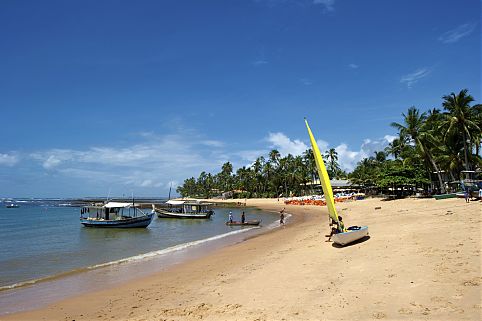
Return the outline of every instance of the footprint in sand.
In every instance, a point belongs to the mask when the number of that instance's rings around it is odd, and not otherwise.
[[[475,278],[471,280],[466,281],[462,284],[465,286],[479,286],[480,284],[480,279],[482,279],[482,278],[478,277],[479,278]]]
[[[377,319],[382,319],[386,317],[386,314],[382,312],[375,312],[374,314],[373,312],[373,317]]]
[[[409,315],[413,313],[412,310],[411,310],[407,308],[402,308],[398,310],[399,313],[405,315]]]

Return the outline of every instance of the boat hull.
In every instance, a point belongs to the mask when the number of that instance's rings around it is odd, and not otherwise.
[[[333,242],[335,243],[343,246],[358,240],[364,237],[369,235],[368,228],[367,226],[364,226],[357,230],[351,230],[347,231],[347,232],[334,234],[332,237]]]
[[[257,226],[259,225],[261,221],[255,220],[251,221],[248,221],[243,223],[234,221],[232,222],[226,222],[226,225],[231,226]]]
[[[118,220],[101,220],[87,219],[81,218],[80,221],[85,227],[114,228],[144,228],[148,226],[151,222],[154,216],[154,213],[151,213],[145,216],[132,218],[128,219]]]
[[[444,199],[453,198],[457,197],[457,194],[455,193],[451,193],[449,194],[433,195],[433,198],[437,199],[435,200],[440,200]]]
[[[157,215],[160,218],[171,218],[192,219],[209,219],[213,214],[213,212],[211,211],[204,213],[179,213],[171,212],[163,210],[156,209]]]

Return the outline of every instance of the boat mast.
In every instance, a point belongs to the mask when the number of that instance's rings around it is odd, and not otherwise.
[[[132,190],[132,205],[134,213],[134,217],[138,216],[137,215],[135,207],[133,192]]]

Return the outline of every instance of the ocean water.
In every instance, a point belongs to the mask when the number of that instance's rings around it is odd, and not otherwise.
[[[239,219],[241,211],[245,211],[247,219],[262,219],[263,227],[275,226],[279,215],[275,213],[265,213],[253,208],[214,208],[215,214],[209,220],[163,219],[155,217],[149,227],[142,229],[107,229],[83,227],[79,222],[79,208],[60,206],[61,201],[36,201],[19,203],[20,208],[6,208],[3,204],[0,208],[0,293],[28,287],[49,279],[95,268],[109,266],[127,262],[146,259],[159,255],[168,255],[176,250],[201,243],[213,241],[246,231],[247,227],[229,227],[224,224],[231,210],[235,219]]]

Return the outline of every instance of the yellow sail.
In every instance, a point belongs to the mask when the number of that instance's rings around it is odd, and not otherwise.
[[[336,222],[338,222],[338,217],[336,209],[334,204],[334,200],[333,193],[330,181],[324,162],[317,144],[315,139],[310,128],[306,119],[305,118],[305,123],[307,128],[311,143],[315,160],[324,194],[330,217]]]

